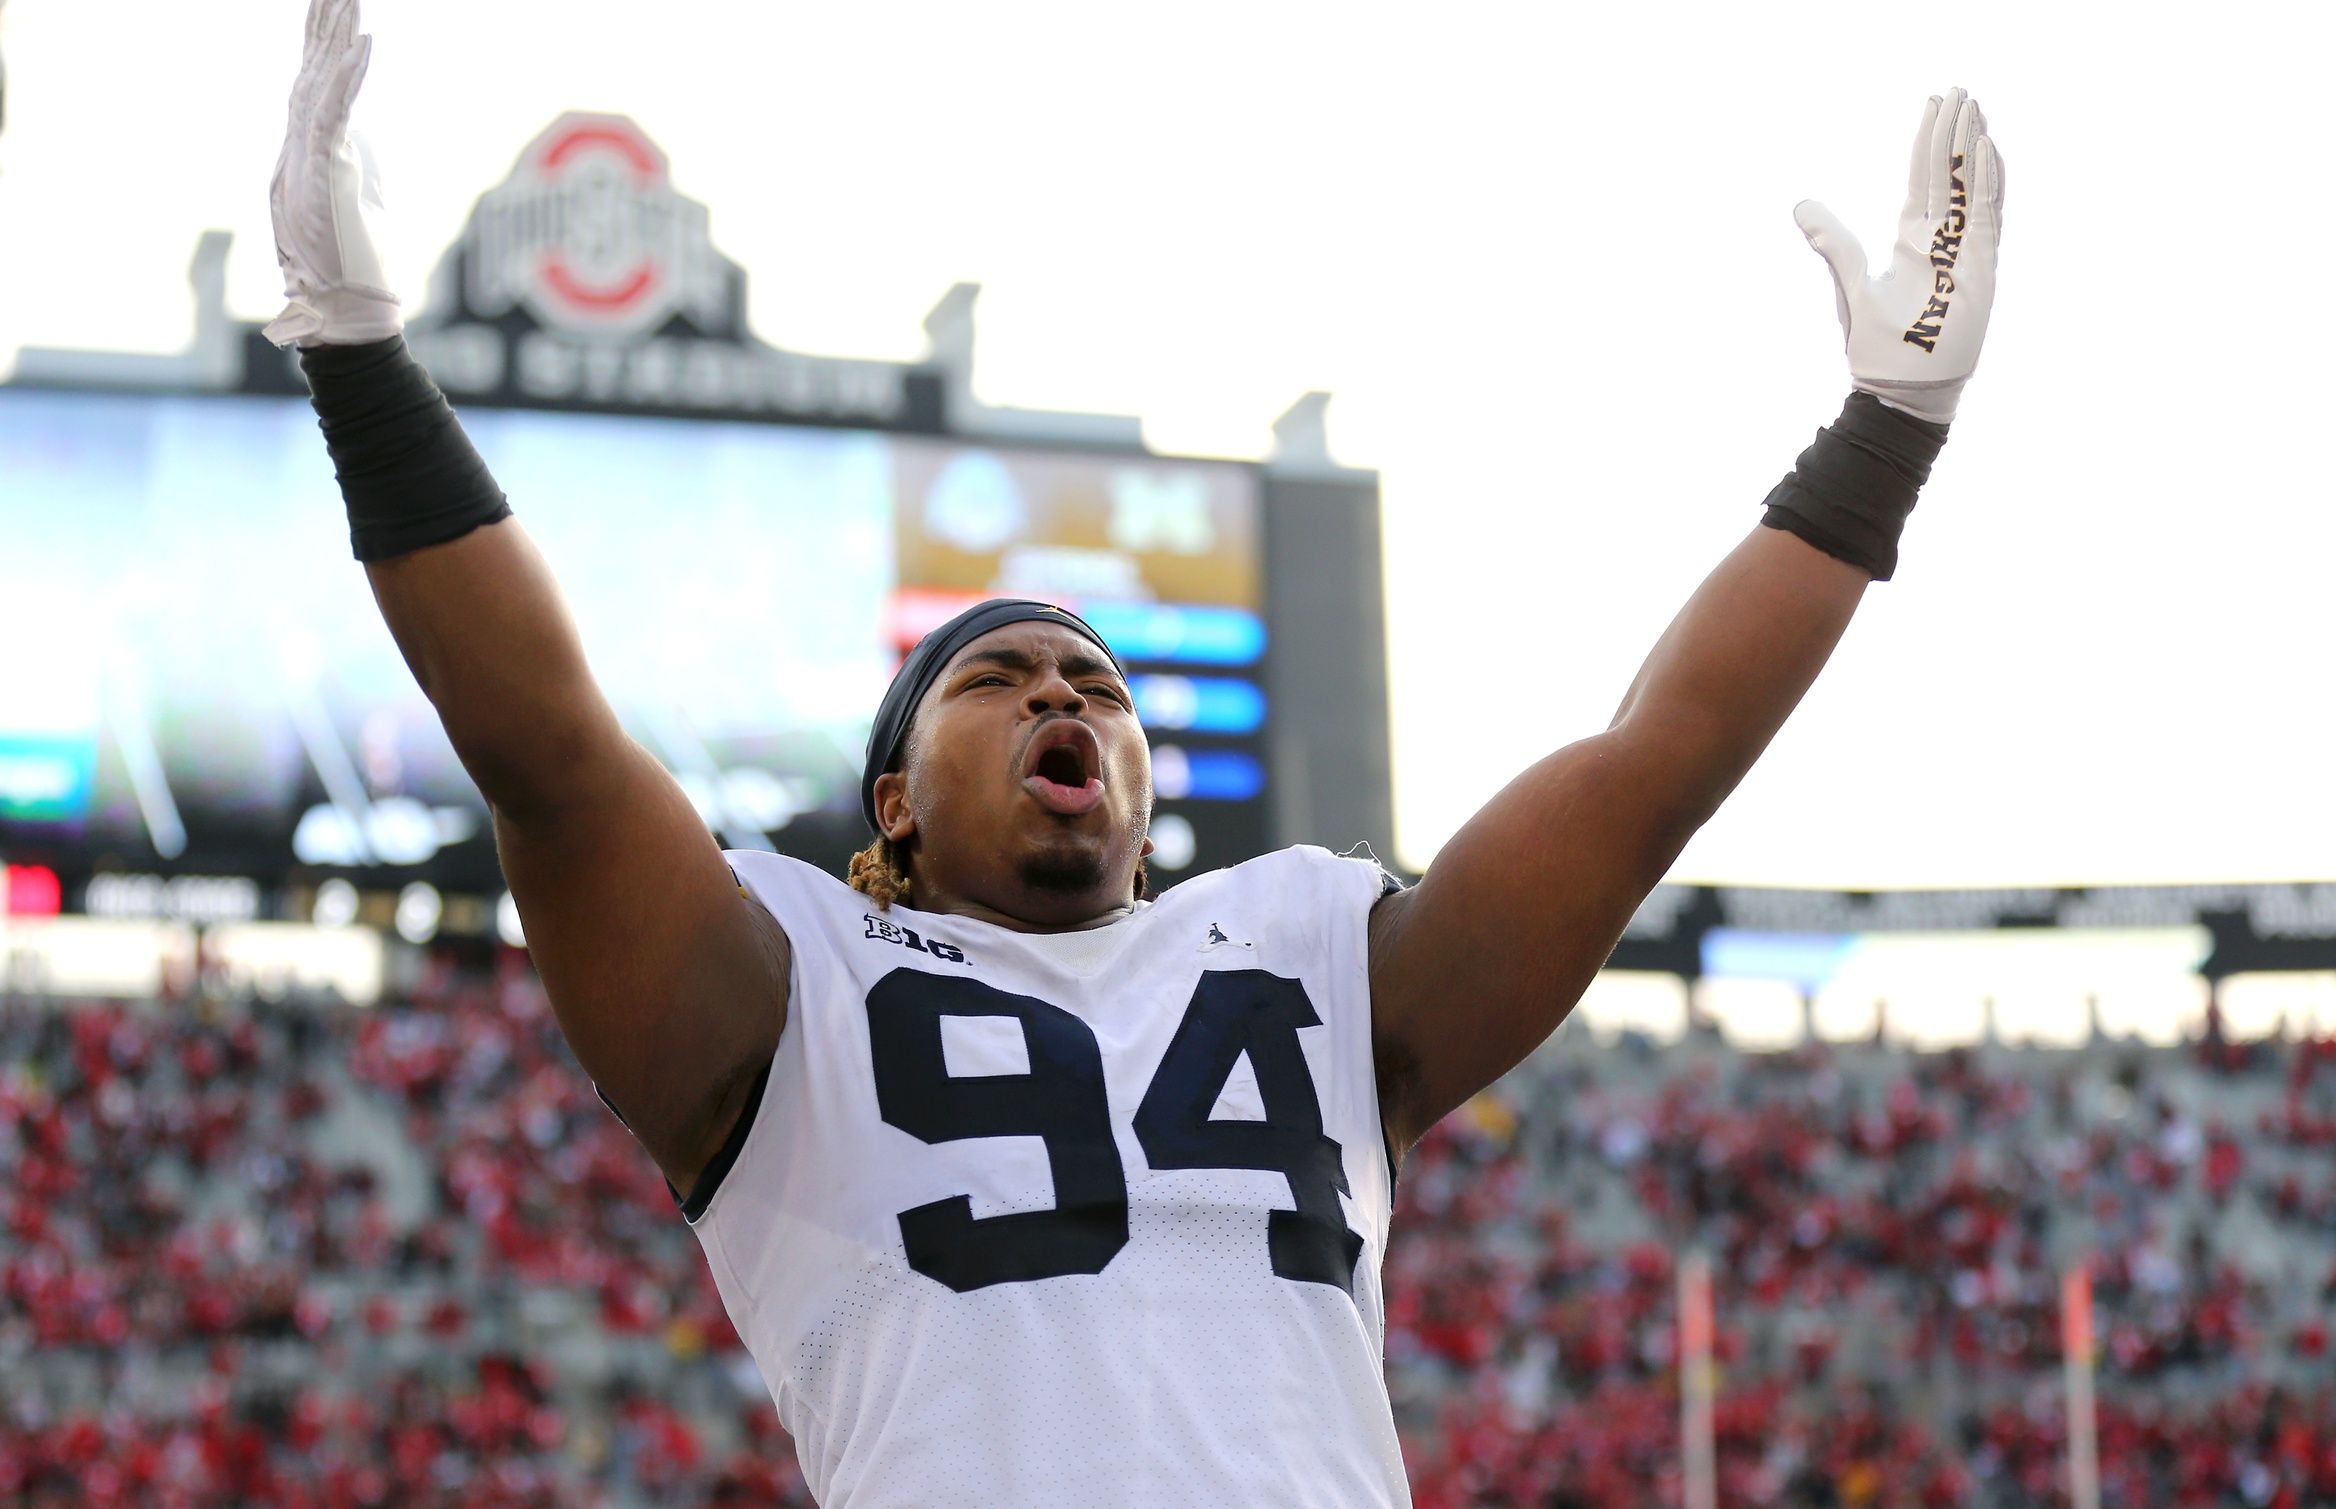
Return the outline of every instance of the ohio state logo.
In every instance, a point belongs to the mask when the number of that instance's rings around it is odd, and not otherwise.
[[[726,266],[710,238],[708,209],[671,188],[668,157],[632,120],[619,116],[569,112],[527,146],[508,181],[481,197],[467,230],[465,301],[474,316],[490,319],[522,306],[547,328],[618,337],[657,329],[677,314],[688,316],[705,334],[719,333],[730,321]]]

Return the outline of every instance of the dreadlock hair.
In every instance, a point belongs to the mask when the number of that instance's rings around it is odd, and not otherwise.
[[[880,910],[888,911],[893,904],[907,902],[911,897],[913,878],[909,872],[906,850],[880,834],[865,848],[851,856],[846,879],[852,888],[868,896]],[[1151,894],[1146,867],[1140,857],[1135,875],[1134,895],[1136,900],[1150,899]]]
[[[850,886],[868,896],[880,910],[889,910],[894,903],[908,899],[912,886],[912,880],[893,841],[879,834],[867,847],[851,856],[846,879]]]

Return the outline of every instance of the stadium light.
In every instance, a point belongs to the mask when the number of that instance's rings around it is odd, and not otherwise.
[[[415,882],[405,887],[399,894],[394,921],[397,934],[409,943],[420,944],[426,943],[436,936],[444,910],[442,897],[435,887],[423,882]]]
[[[1154,847],[1149,863],[1166,870],[1180,871],[1192,864],[1197,852],[1197,836],[1189,820],[1178,814],[1165,814],[1154,818],[1149,831]]]
[[[332,878],[319,885],[312,904],[311,921],[321,928],[338,928],[347,926],[356,920],[360,906],[360,898],[356,887],[346,879]]]

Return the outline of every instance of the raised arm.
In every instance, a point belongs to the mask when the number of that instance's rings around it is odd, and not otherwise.
[[[771,916],[742,893],[703,821],[670,775],[622,727],[593,679],[556,584],[433,384],[404,350],[396,298],[387,291],[365,218],[380,206],[371,166],[348,133],[349,111],[369,63],[370,39],[359,34],[358,0],[313,0],[302,72],[271,199],[290,305],[267,332],[281,344],[298,344],[350,511],[353,543],[390,631],[492,811],[499,856],[556,1015],[578,1058],[678,1190],[690,1191],[734,1124],[783,1027],[789,966],[788,943]]]
[[[1914,150],[1909,199],[1891,269],[1870,279],[1859,246],[1822,207],[1803,203],[1795,217],[1834,273],[1856,392],[1769,498],[1766,518],[1699,588],[1654,647],[1608,730],[1548,755],[1495,796],[1441,851],[1418,886],[1379,902],[1371,923],[1371,983],[1382,1114],[1398,1149],[1523,1058],[1561,1022],[1604,962],[1638,905],[1753,764],[1822,669],[1871,580],[1890,576],[1899,532],[1976,362],[1992,301],[2001,171],[1977,108],[1958,91],[1931,102]]]

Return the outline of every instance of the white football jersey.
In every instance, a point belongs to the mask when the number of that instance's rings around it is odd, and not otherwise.
[[[1228,1509],[1381,1509],[1410,1503],[1383,1377],[1382,1261],[1393,1185],[1376,1097],[1366,967],[1366,916],[1387,883],[1377,864],[1297,847],[1185,882],[1123,920],[1088,931],[1034,935],[900,905],[884,912],[831,876],[785,856],[742,850],[727,855],[742,885],[781,922],[794,948],[788,1021],[757,1105],[686,1213],[824,1509]]]

